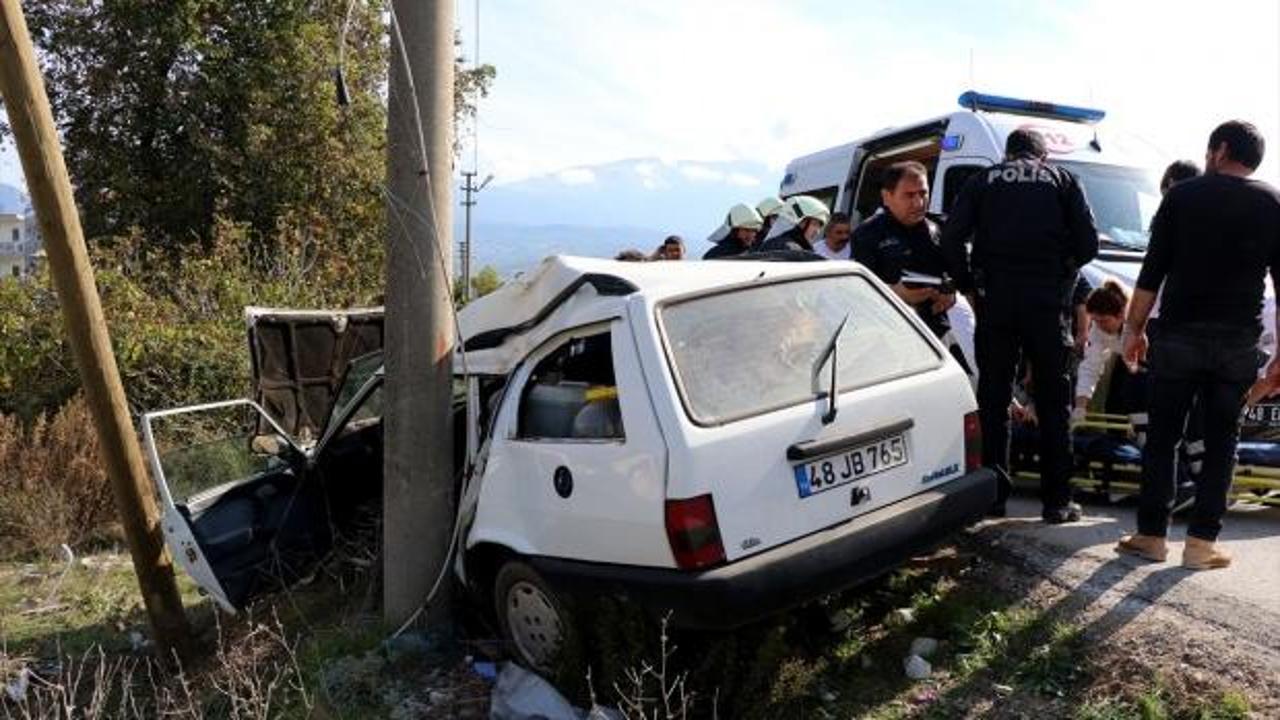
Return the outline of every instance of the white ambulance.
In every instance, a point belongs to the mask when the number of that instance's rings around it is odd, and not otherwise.
[[[1033,128],[1046,138],[1050,162],[1070,170],[1079,179],[1093,211],[1102,242],[1101,261],[1139,262],[1147,241],[1149,224],[1161,200],[1156,172],[1163,162],[1155,150],[1138,139],[1103,126],[1104,112],[1100,110],[1009,98],[968,91],[959,96],[960,110],[909,125],[883,130],[863,139],[796,158],[788,164],[779,189],[782,197],[804,194],[819,198],[834,211],[849,212],[855,225],[880,208],[879,176],[888,165],[905,160],[919,161],[928,169],[931,193],[929,213],[945,217],[965,181],[977,171],[1002,161],[1006,137],[1017,128]]]

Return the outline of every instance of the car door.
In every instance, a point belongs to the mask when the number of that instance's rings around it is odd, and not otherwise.
[[[670,554],[663,526],[666,450],[636,356],[635,341],[625,320],[615,320],[567,331],[546,342],[515,371],[495,423],[494,437],[486,463],[476,519],[477,538],[504,543],[522,552],[548,556],[637,565],[670,565]]]
[[[236,400],[146,413],[142,422],[144,443],[162,512],[162,529],[176,562],[223,608],[234,612],[258,596],[306,576],[332,546],[335,531],[344,531],[381,493],[381,353],[374,353],[349,362],[319,441],[306,450],[259,404],[250,400]]]

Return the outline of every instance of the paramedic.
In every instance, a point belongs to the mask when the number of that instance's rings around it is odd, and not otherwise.
[[[1166,539],[1176,483],[1175,451],[1193,399],[1198,397],[1203,413],[1205,452],[1182,559],[1183,566],[1194,570],[1228,567],[1232,558],[1215,544],[1226,507],[1243,405],[1257,374],[1266,273],[1280,281],[1280,192],[1266,183],[1248,178],[1263,160],[1264,140],[1254,125],[1236,120],[1220,124],[1209,137],[1204,176],[1178,183],[1167,193],[1152,223],[1151,238],[1130,306],[1122,343],[1125,360],[1131,367],[1147,359],[1151,376],[1149,423],[1136,534],[1121,539],[1116,551],[1162,562],[1167,554]],[[1262,384],[1280,377],[1280,361],[1272,360]],[[1159,293],[1160,317],[1147,324]]]
[[[1098,238],[1090,209],[1078,181],[1069,172],[1047,163],[1045,140],[1036,131],[1019,127],[1008,135],[1005,161],[971,177],[961,191],[942,236],[942,247],[960,291],[973,294],[977,324],[975,341],[979,377],[978,400],[982,428],[984,462],[1001,476],[1001,490],[992,514],[1002,514],[1009,491],[1009,409],[1017,366],[1024,352],[1034,378],[1034,397],[1039,423],[1042,519],[1051,525],[1079,520],[1081,507],[1071,501],[1069,420],[1072,398],[1070,358],[1074,342],[1071,331],[1072,294],[1080,268],[1097,255]]]

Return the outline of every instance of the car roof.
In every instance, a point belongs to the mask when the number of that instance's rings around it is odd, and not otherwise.
[[[467,352],[473,372],[506,372],[540,337],[585,323],[622,315],[626,304],[638,300],[649,303],[754,281],[855,272],[861,272],[856,264],[844,262],[781,262],[740,260],[630,262],[570,256],[551,256],[530,271],[516,276],[492,293],[467,304],[458,314],[463,349]]]

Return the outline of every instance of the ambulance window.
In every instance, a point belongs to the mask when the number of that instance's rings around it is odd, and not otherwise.
[[[539,362],[530,375],[521,397],[517,436],[522,439],[596,440],[601,439],[622,439],[624,435],[613,365],[610,333],[604,333],[567,340]]]
[[[834,204],[837,198],[838,190],[838,186],[832,186],[828,187],[812,190],[796,194],[801,194],[809,196],[819,200],[830,210],[834,210]]]
[[[967,180],[983,168],[976,165],[956,165],[947,169],[944,176],[942,189],[943,195],[942,213],[945,215],[949,213],[955,201]]]

